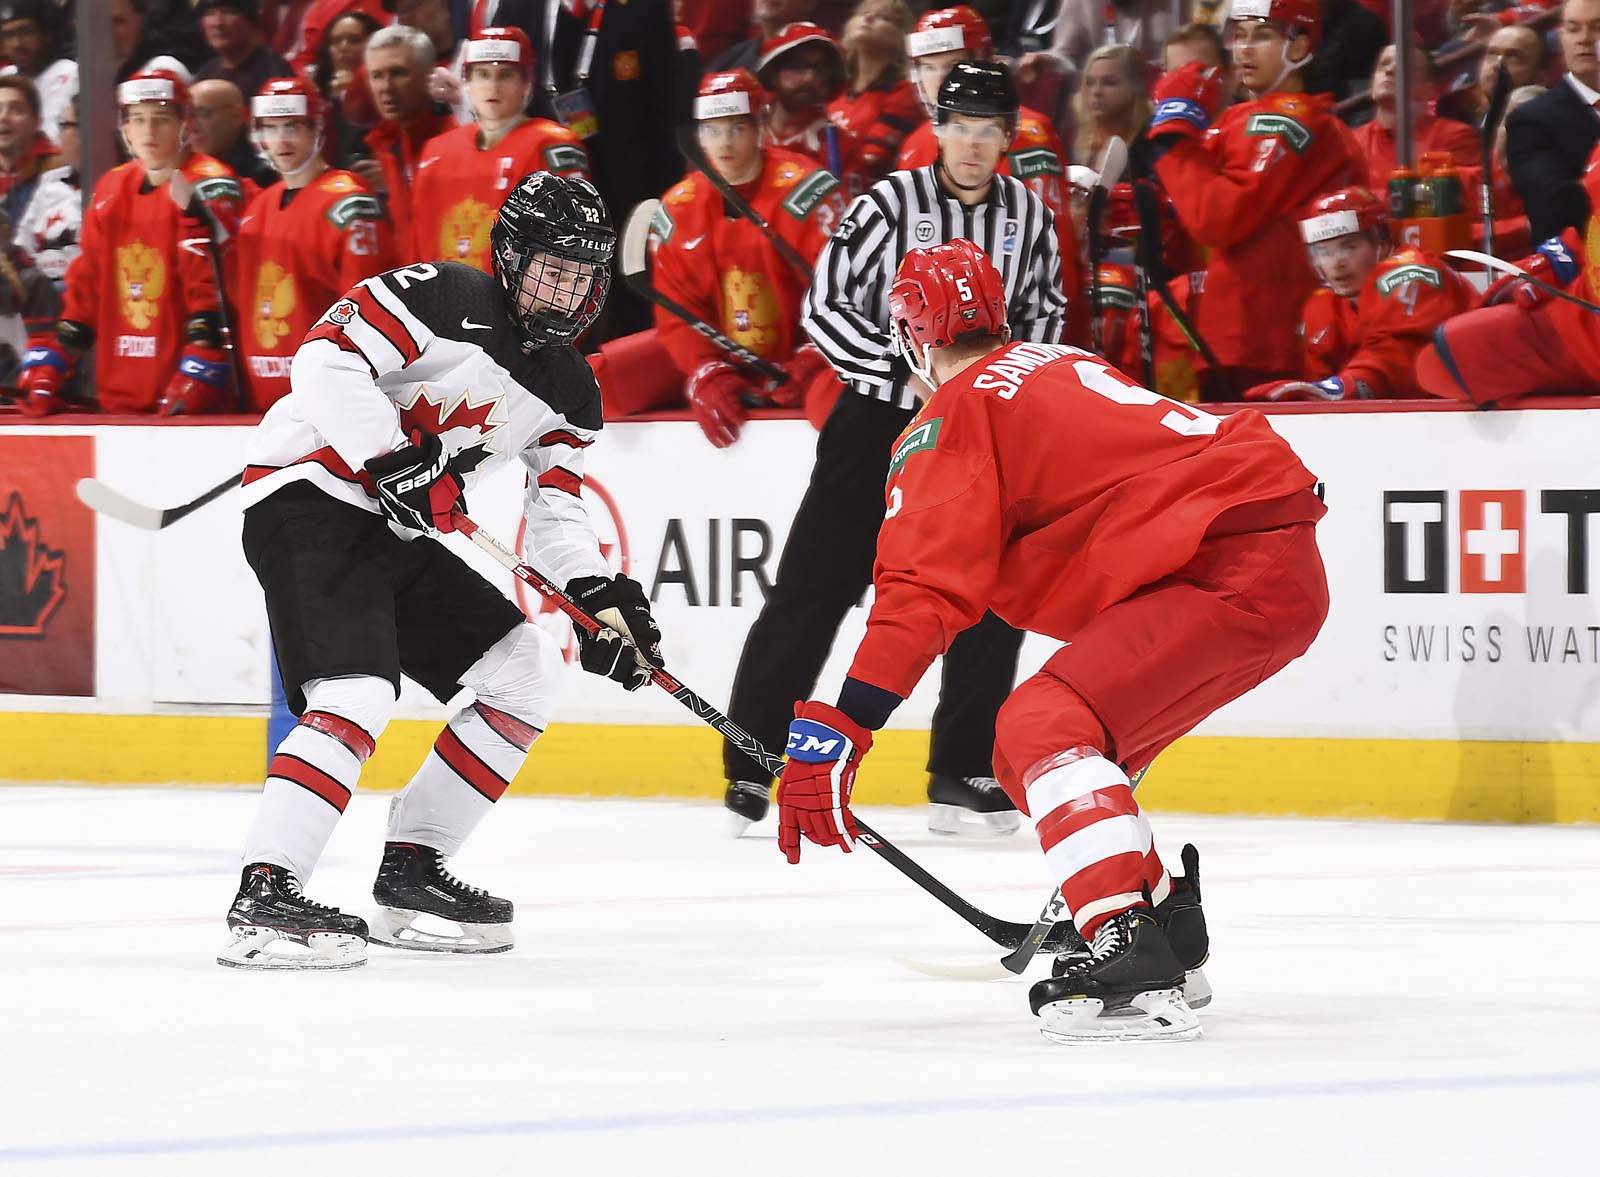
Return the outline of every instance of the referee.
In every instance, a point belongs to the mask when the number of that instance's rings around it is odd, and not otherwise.
[[[870,586],[891,450],[918,406],[905,361],[892,355],[887,296],[903,254],[961,237],[979,244],[1003,276],[1014,339],[1059,343],[1066,309],[1053,214],[1022,182],[996,172],[1015,131],[1020,101],[1009,70],[997,61],[957,62],[939,90],[934,112],[941,157],[930,167],[892,173],[854,201],[837,231],[819,255],[801,319],[807,333],[847,385],[820,433],[812,477],[791,527],[772,591],[747,637],[733,687],[729,716],[770,749],[783,746],[795,702],[810,696],[844,616]],[[995,714],[1013,685],[1021,634],[989,614],[955,640],[944,660],[940,702],[933,719],[929,767],[930,828],[940,833],[1013,832],[1021,820],[992,777]],[[766,816],[772,777],[731,744],[725,744],[726,805],[745,825]]]

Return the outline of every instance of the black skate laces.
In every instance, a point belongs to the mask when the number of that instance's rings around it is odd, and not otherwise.
[[[338,914],[338,908],[311,899],[305,895],[298,879],[292,872],[285,871],[281,877],[283,889],[291,896],[299,901],[309,908],[321,913]]]

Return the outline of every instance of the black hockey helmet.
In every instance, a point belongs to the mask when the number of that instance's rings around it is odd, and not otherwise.
[[[511,317],[522,328],[526,347],[572,343],[598,318],[609,289],[616,236],[603,200],[589,180],[539,171],[526,175],[514,185],[501,206],[490,234],[494,271],[505,292]],[[555,282],[547,265],[530,268],[539,256],[554,260],[558,267],[585,280],[575,299],[571,289]]]
[[[939,89],[934,112],[936,125],[944,125],[952,115],[1005,118],[1010,131],[1014,133],[1018,118],[1020,99],[1011,71],[1004,63],[990,60],[968,60],[957,62],[950,70]]]

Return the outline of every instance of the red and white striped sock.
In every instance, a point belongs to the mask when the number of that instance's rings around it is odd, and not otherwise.
[[[243,862],[270,862],[287,867],[303,881],[309,878],[352,794],[363,764],[375,748],[373,736],[351,721],[328,711],[307,711],[281,743],[272,758],[257,815],[245,843]]]
[[[1127,775],[1093,748],[1080,745],[1039,761],[1023,776],[1027,799],[1044,853],[1080,931],[1090,939],[1105,919],[1144,904],[1147,887],[1153,902],[1160,902],[1171,891],[1171,882],[1154,848],[1151,828],[1135,801]]]

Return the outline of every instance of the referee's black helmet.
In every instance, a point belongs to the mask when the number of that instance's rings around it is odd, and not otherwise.
[[[1010,131],[1015,132],[1020,104],[1019,94],[1009,68],[1001,62],[986,60],[969,60],[955,63],[939,88],[935,110],[935,123],[942,126],[953,115],[1005,118]]]

